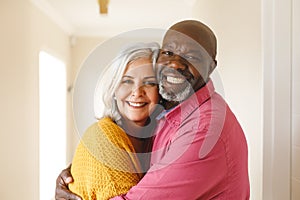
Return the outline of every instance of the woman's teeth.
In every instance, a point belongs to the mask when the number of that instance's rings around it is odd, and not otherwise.
[[[142,103],[132,102],[128,102],[129,105],[135,107],[141,107],[145,105],[147,103]]]
[[[182,78],[175,77],[169,76],[166,77],[167,82],[171,83],[172,84],[181,84],[185,82],[185,80],[186,79]]]

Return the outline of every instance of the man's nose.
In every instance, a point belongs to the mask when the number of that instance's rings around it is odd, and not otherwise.
[[[182,71],[186,69],[188,66],[185,60],[179,55],[175,55],[167,61],[168,65],[168,67],[172,68],[176,70],[182,70]]]

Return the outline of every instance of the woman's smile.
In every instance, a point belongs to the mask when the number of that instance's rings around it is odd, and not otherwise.
[[[141,108],[148,104],[149,103],[143,102],[135,102],[127,101],[128,105],[134,108]]]

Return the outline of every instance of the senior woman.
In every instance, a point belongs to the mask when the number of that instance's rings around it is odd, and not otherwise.
[[[153,65],[159,46],[155,43],[138,43],[125,47],[106,69],[102,75],[95,93],[101,97],[95,103],[103,104],[104,109],[103,116],[86,130],[76,150],[71,167],[71,171],[74,181],[69,187],[71,191],[79,195],[85,200],[92,200],[96,199],[104,200],[125,193],[133,186],[137,184],[149,167],[149,157],[152,143],[151,134],[156,125],[153,119],[158,108],[159,97],[157,83],[155,74],[153,70]]]

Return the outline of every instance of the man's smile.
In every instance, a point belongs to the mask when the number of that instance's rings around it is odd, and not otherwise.
[[[189,80],[193,78],[193,76],[189,73],[186,71],[182,71],[171,69],[167,67],[163,68],[160,73],[161,80],[162,80],[167,83],[171,85],[179,85],[184,84]]]
[[[181,84],[185,82],[185,78],[180,77],[176,77],[167,75],[165,77],[167,82],[171,84]]]

